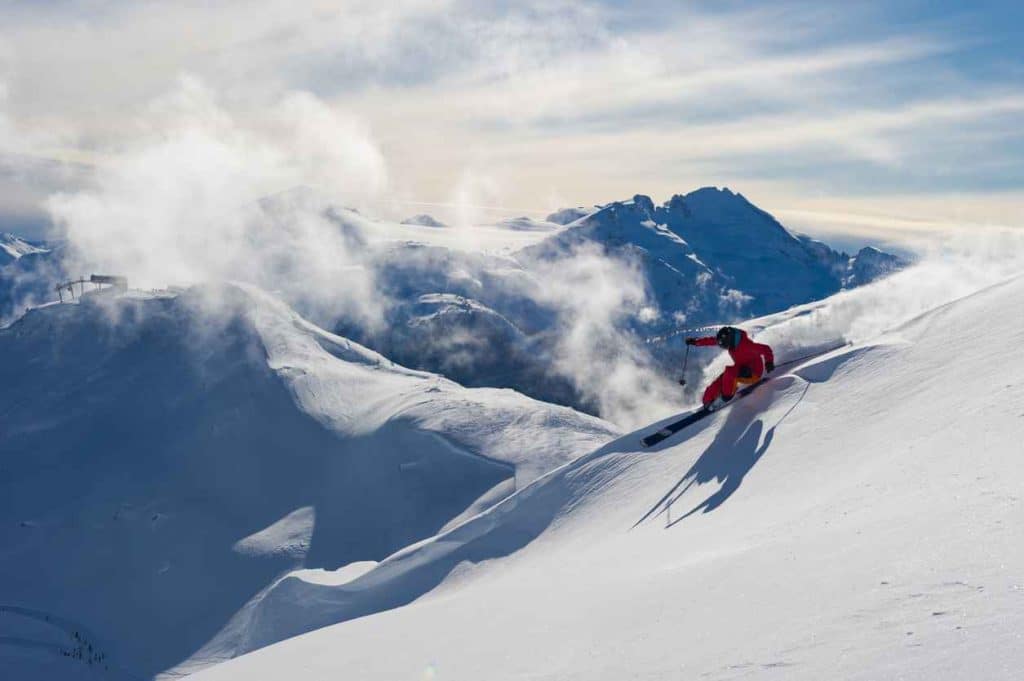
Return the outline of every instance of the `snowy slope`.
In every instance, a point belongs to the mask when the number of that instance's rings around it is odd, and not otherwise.
[[[283,575],[294,570],[356,570],[481,510],[551,469],[613,438],[617,431],[600,420],[529,399],[507,390],[469,390],[438,376],[404,369],[371,351],[310,325],[279,301],[251,287],[208,286],[183,293],[115,299],[93,294],[80,304],[36,308],[0,333],[0,582],[0,670],[18,658],[20,678],[30,678],[31,659],[52,666],[61,650],[75,650],[71,632],[89,632],[89,645],[107,655],[106,662],[135,678],[151,676],[191,658],[190,669],[214,653],[204,647],[244,605]]]
[[[10,233],[4,232],[0,234],[0,267],[10,263],[25,255],[44,252],[48,250],[44,245],[31,242],[17,235]]]
[[[196,679],[523,679],[594,680],[694,678],[725,679],[1017,679],[1024,660],[1024,535],[1020,525],[1024,479],[1020,443],[1024,438],[1024,364],[1002,361],[1004,351],[1024,344],[1024,278],[1017,278],[940,307],[873,339],[790,367],[749,397],[652,450],[640,449],[640,430],[548,475],[491,510],[439,537],[408,548],[345,584],[311,584],[287,578],[267,594],[264,616],[249,623],[253,630],[285,636],[332,617],[337,624],[276,644],[203,672]],[[992,320],[999,320],[999,345],[993,347]]]

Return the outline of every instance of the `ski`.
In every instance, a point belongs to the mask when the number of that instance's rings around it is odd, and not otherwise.
[[[644,447],[650,447],[663,441],[688,426],[730,406],[743,397],[749,394],[759,386],[766,382],[769,378],[761,378],[760,380],[737,391],[733,399],[717,410],[711,411],[701,409],[665,426],[660,430],[643,438],[641,442]]]

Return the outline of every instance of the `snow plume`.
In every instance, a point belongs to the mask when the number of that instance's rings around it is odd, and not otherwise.
[[[291,187],[321,186],[345,200],[378,195],[385,187],[386,173],[382,155],[361,126],[307,93],[286,95],[257,120],[238,120],[195,78],[183,77],[176,91],[152,104],[126,143],[96,168],[94,180],[87,190],[52,196],[48,207],[73,248],[82,271],[102,271],[126,275],[133,286],[186,285],[205,281],[242,280],[281,292],[287,299],[308,309],[352,314],[368,321],[379,317],[372,278],[355,243],[357,225],[329,212],[313,190],[280,192]]]
[[[454,188],[450,201],[453,211],[453,227],[461,232],[459,237],[475,247],[483,245],[475,226],[485,222],[488,214],[487,208],[500,203],[501,192],[499,183],[494,177],[478,168],[471,167],[463,170]]]
[[[755,333],[757,340],[771,344],[780,362],[843,343],[864,343],[890,332],[899,333],[899,327],[922,314],[1016,276],[1024,276],[1024,230],[1009,228],[977,228],[947,234],[941,238],[918,244],[919,261],[914,265],[873,283],[837,294],[825,300],[739,325]],[[725,360],[720,356],[705,371],[705,383],[720,371]],[[952,344],[959,331],[935,327],[935,333],[947,333]],[[1019,310],[1006,310],[1007,315],[1022,314],[1024,307]],[[951,344],[950,353],[962,351]],[[993,324],[998,325],[1001,320],[993,319]]]
[[[559,327],[552,365],[556,371],[571,380],[584,399],[595,405],[600,416],[626,428],[637,427],[674,410],[678,405],[678,387],[671,383],[656,366],[638,338],[626,329],[629,319],[652,316],[643,273],[634,263],[605,255],[596,247],[582,246],[569,257],[537,266],[536,270],[543,283],[542,297],[559,312]]]

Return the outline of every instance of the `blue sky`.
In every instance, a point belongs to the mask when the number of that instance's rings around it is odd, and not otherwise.
[[[187,127],[222,126],[259,137],[296,91],[317,100],[343,127],[339,139],[361,135],[343,181],[328,168],[304,178],[392,218],[436,203],[435,213],[473,207],[479,220],[516,212],[541,213],[563,205],[591,204],[647,192],[659,201],[701,185],[728,185],[801,230],[881,241],[966,225],[1021,223],[1024,208],[1024,9],[1016,2],[700,3],[652,2],[324,2],[262,1],[200,4],[63,2],[0,3],[0,220],[19,229],[47,224],[46,197],[88,186],[95,172]],[[374,182],[356,181],[360,160],[367,160]],[[312,129],[333,138],[322,119]]]

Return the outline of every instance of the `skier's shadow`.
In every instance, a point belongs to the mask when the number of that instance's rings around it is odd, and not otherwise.
[[[742,427],[743,416],[733,413],[713,441],[682,478],[687,481],[683,489],[667,500],[666,509],[670,514],[672,505],[694,484],[703,485],[715,480],[721,485],[717,491],[681,517],[669,520],[666,526],[670,527],[698,512],[708,513],[718,508],[738,490],[747,474],[757,463],[771,445],[777,425],[768,430],[762,442],[763,420],[759,418],[746,427]],[[734,420],[741,423],[730,424]],[[737,430],[741,433],[736,437]]]
[[[808,391],[805,387],[804,392],[788,411],[765,433],[763,418],[753,419],[749,411],[737,409],[732,410],[710,444],[682,477],[637,524],[664,511],[669,514],[666,527],[670,527],[699,512],[708,513],[717,509],[738,490],[746,476],[763,456],[771,445],[777,428],[799,404]],[[671,507],[695,485],[703,485],[715,480],[721,485],[717,491],[679,518],[671,519]]]

